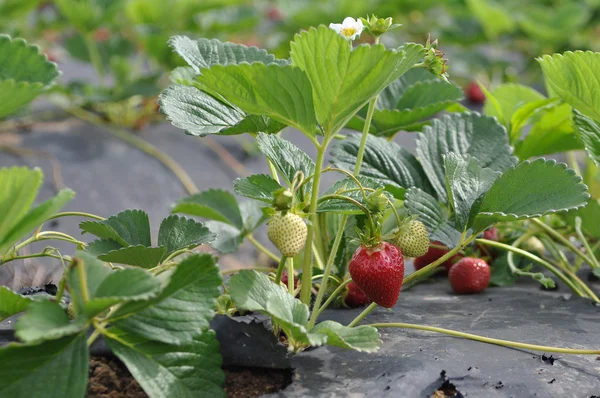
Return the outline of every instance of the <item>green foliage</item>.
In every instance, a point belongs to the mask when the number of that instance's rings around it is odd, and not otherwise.
[[[3,286],[0,286],[0,320],[4,319],[15,314],[25,311],[29,305],[33,300],[32,298],[20,295]]]
[[[88,245],[87,251],[104,261],[138,266],[144,268],[150,269],[155,267],[169,256],[177,251],[196,247],[202,244],[211,242],[217,237],[206,226],[191,219],[175,216],[171,216],[163,220],[160,227],[157,247],[152,247],[150,232],[150,225],[147,213],[140,210],[126,210],[103,221],[85,221],[79,224],[83,233],[90,233],[100,238]]]
[[[253,199],[262,201],[271,204],[273,201],[273,193],[277,190],[281,188],[281,185],[270,176],[262,174],[257,174],[247,177],[235,179],[234,188],[236,194]]]
[[[59,74],[56,65],[48,60],[40,51],[37,46],[29,45],[24,39],[14,39],[6,35],[0,35],[0,119],[14,112],[31,101],[48,88]]]
[[[284,287],[273,283],[268,277],[255,271],[243,271],[230,278],[230,295],[239,308],[264,313],[272,317],[285,332],[291,342],[290,349],[296,349],[308,346],[317,346],[325,344],[367,352],[376,351],[381,343],[376,329],[369,326],[364,326],[349,328],[332,321],[322,322],[310,330],[307,330],[309,311],[307,306],[290,295]]]
[[[391,137],[401,130],[407,130],[420,129],[416,124],[446,109],[463,98],[463,91],[458,86],[445,82],[423,69],[412,69],[398,79],[394,81],[381,92],[373,116],[370,132],[375,135],[380,136]],[[364,119],[366,115],[366,109],[363,109],[351,122],[348,127],[361,131],[364,127]]]
[[[13,245],[33,229],[38,227],[61,208],[74,196],[74,192],[67,189],[62,190],[55,196],[35,207],[32,206],[43,180],[43,172],[38,169],[29,169],[25,167],[0,168],[0,184],[3,188],[0,193],[0,257],[6,255]]]
[[[334,133],[340,130],[358,110],[393,81],[406,72],[424,56],[423,45],[408,44],[398,50],[386,50],[383,45],[361,46],[351,49],[346,40],[331,29],[324,26],[320,26],[298,34],[291,44],[291,59],[293,64],[306,72],[311,84],[317,119],[325,132]]]
[[[599,122],[590,118],[575,110],[573,110],[573,123],[579,138],[583,143],[586,150],[591,160],[598,166],[600,166],[600,126]]]
[[[61,14],[74,26],[82,33],[91,33],[102,24],[112,18],[117,11],[123,6],[123,0],[56,0],[55,2]]]
[[[35,343],[50,340],[55,340],[81,332],[85,325],[84,323],[71,323],[62,307],[56,303],[48,300],[34,302],[28,306],[27,313],[20,317],[17,322],[15,328],[15,333],[18,338],[25,343]]]
[[[264,217],[257,202],[245,202],[240,205],[234,195],[226,191],[213,189],[189,196],[177,202],[172,209],[172,213],[181,213],[201,217],[209,220],[206,225],[217,237],[211,244],[214,248],[223,253],[231,253],[237,249],[246,235],[251,233],[264,221]]]
[[[541,159],[531,162],[527,161],[509,169],[497,179],[485,195],[473,228],[477,231],[482,231],[496,222],[529,218],[536,218],[548,214],[576,209],[585,206],[589,198],[586,187],[572,169],[567,169],[565,164],[558,164],[552,160]]]
[[[499,122],[505,126],[509,132],[512,132],[512,124],[516,111],[521,108],[524,104],[545,100],[545,97],[532,88],[518,84],[509,83],[500,85],[486,95],[487,100],[484,106],[484,113],[489,116],[493,116],[497,118]],[[511,137],[514,134],[510,133]]]
[[[387,140],[369,135],[366,143],[361,171],[361,175],[372,179],[384,185],[388,191],[398,198],[403,198],[406,189],[416,186],[432,194],[433,190],[420,162],[409,151],[395,143]],[[349,171],[353,171],[357,158],[361,138],[360,134],[350,134],[348,138],[335,145],[332,150],[333,164],[338,167]]]
[[[78,398],[85,395],[88,372],[88,361],[89,357],[85,334],[80,333],[47,342],[31,344],[21,344],[13,343],[0,348],[0,395],[17,398]]]
[[[318,212],[327,212],[349,214],[363,214],[362,210],[354,204],[344,199],[332,198],[327,199],[326,197],[332,195],[340,196],[354,200],[365,208],[369,208],[365,195],[368,197],[374,190],[383,190],[384,185],[373,179],[362,176],[356,177],[360,181],[361,187],[359,187],[355,180],[349,177],[338,181],[323,193],[323,195],[319,202],[317,209]],[[389,201],[393,201],[393,196],[388,192],[383,192]],[[365,190],[364,195],[362,189]]]
[[[600,67],[600,53],[576,51],[571,53],[570,51],[563,54],[545,55],[539,58],[538,61],[543,71],[547,89],[553,96],[557,96],[572,106],[583,114],[595,120],[600,120],[600,98],[597,94],[600,90],[600,82],[596,76],[597,71]]]
[[[424,127],[423,132],[419,137],[417,143],[417,154],[436,194],[442,201],[447,202],[447,195],[445,179],[445,173],[443,156],[451,152],[461,155],[470,155],[477,161],[480,167],[502,172],[517,163],[517,159],[512,154],[512,149],[509,145],[506,131],[495,119],[474,113],[461,113],[449,115],[433,120],[431,126]]]

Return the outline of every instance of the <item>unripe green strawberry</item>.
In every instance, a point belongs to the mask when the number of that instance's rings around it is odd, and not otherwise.
[[[426,228],[424,224],[417,220],[411,220],[406,225],[401,226],[395,237],[394,243],[402,252],[405,257],[419,257],[425,255],[429,248],[429,236]]]
[[[283,256],[288,257],[293,257],[299,254],[304,247],[307,239],[307,225],[301,217],[288,211],[284,216],[282,213],[276,213],[271,219],[268,225],[267,234],[272,243],[279,249]]]

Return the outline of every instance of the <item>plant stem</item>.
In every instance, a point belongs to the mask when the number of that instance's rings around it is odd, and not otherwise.
[[[354,175],[357,176],[359,175],[364,155],[365,148],[368,137],[368,135],[378,96],[375,96],[369,103],[368,109],[363,130],[361,137],[360,145],[357,154],[357,158],[354,170]]]
[[[312,248],[314,255],[315,260],[317,268],[321,269],[325,269],[324,268],[323,260],[322,260],[320,252],[318,250],[317,245],[316,247],[314,240],[312,243]]]
[[[100,85],[104,87],[104,80],[105,74],[103,65],[99,50],[96,42],[92,34],[86,34],[82,34],[90,57],[91,62],[98,75],[100,79]]]
[[[0,264],[4,264],[15,260],[32,258],[49,257],[57,259],[61,259],[61,257],[60,256],[48,253],[37,253],[33,254],[18,256],[11,257],[7,259],[2,261]]]
[[[272,252],[261,244],[256,239],[252,234],[247,234],[246,237],[256,248],[275,261],[279,263],[280,261],[280,257],[279,257]]]
[[[309,211],[311,222],[308,226],[307,237],[307,243],[305,247],[302,274],[302,282],[300,298],[302,302],[308,305],[310,303],[312,272],[312,247],[314,231],[315,226],[317,225],[318,215],[316,211],[319,197],[319,188],[324,159],[328,141],[326,137],[322,144],[317,147],[317,155]]]
[[[553,265],[547,261],[533,254],[526,251],[513,246],[507,245],[503,243],[489,240],[485,239],[476,239],[475,242],[486,245],[504,249],[521,255],[542,265],[548,269],[572,289],[576,293],[581,296],[582,294],[580,290],[565,276]]]
[[[61,218],[59,217],[74,216],[83,217],[97,220],[102,221],[106,218],[89,213],[81,212],[60,212],[62,213],[57,213],[46,220],[47,221],[54,219]]]
[[[279,263],[275,277],[275,283],[278,284],[280,283],[283,271],[287,258],[288,257],[282,256],[279,262]],[[288,280],[290,276],[291,275],[288,275]]]
[[[98,337],[101,333],[100,329],[95,329],[88,339],[87,340],[87,346],[90,347]]]
[[[588,264],[593,264],[593,262],[580,250],[571,242],[566,238],[558,232],[543,222],[537,219],[532,219],[531,222],[538,226],[565,246],[569,248],[572,252],[578,256]]]
[[[127,131],[108,125],[99,117],[93,113],[79,107],[74,107],[68,108],[61,104],[58,105],[62,107],[68,112],[81,119],[104,129],[111,134],[120,139],[132,145],[158,160],[178,178],[188,193],[192,194],[200,192],[191,178],[181,166],[167,154],[159,150],[154,146],[141,138]]]
[[[589,258],[592,262],[587,264],[593,268],[600,268],[600,264],[595,256],[594,252],[590,246],[588,241],[584,235],[582,231],[581,226],[582,221],[580,217],[575,217],[575,229],[578,236],[585,248]]]
[[[570,167],[575,170],[575,171],[579,176],[583,176],[580,169],[579,164],[577,160],[576,155],[574,151],[569,151],[567,152],[567,156],[569,163]]]
[[[287,284],[289,293],[294,296],[295,283],[294,262],[294,258],[290,257],[288,261],[287,267],[288,275],[288,282]]]
[[[321,314],[334,300],[346,287],[351,281],[352,283],[352,279],[347,279],[341,283],[332,293],[318,310],[317,317],[318,318]]]
[[[77,268],[79,278],[79,282],[83,303],[89,302],[89,291],[88,287],[86,270],[82,261],[75,259],[75,265]]]
[[[510,347],[534,350],[538,351],[571,354],[600,355],[600,350],[576,349],[563,348],[547,346],[535,345],[485,337],[483,336],[430,326],[401,323],[375,323],[368,326],[379,328],[391,327],[400,328],[414,329],[427,331],[441,333],[457,337],[464,338],[481,342],[503,346]]]
[[[325,268],[321,285],[319,288],[316,299],[313,308],[313,310],[307,327],[309,331],[315,324],[319,314],[319,310],[322,300],[327,288],[328,282],[335,258],[340,244],[343,236],[343,227],[340,232],[337,233],[332,246]],[[345,226],[348,216],[344,215],[342,219],[341,224]]]
[[[348,327],[353,327],[355,326],[361,321],[378,306],[377,304],[373,302],[360,313],[353,321],[348,324]]]

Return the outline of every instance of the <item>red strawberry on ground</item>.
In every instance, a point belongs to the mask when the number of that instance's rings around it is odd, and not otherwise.
[[[434,247],[430,247],[426,254],[420,257],[415,258],[413,263],[415,268],[415,270],[419,270],[437,260],[449,252],[448,248],[441,249],[441,248]],[[463,255],[457,254],[448,259],[440,266],[444,266],[449,271],[452,265],[460,259]],[[443,246],[440,242],[436,241],[432,241],[431,244],[439,246]]]
[[[354,281],[351,281],[347,286],[347,293],[344,299],[346,305],[351,308],[356,308],[364,306],[369,304],[372,302]]]
[[[472,81],[467,86],[465,90],[465,93],[469,101],[473,102],[474,103],[482,104],[485,102],[486,98],[485,94],[483,92],[479,86],[476,82]]]
[[[451,285],[455,293],[460,294],[480,293],[488,286],[491,276],[491,271],[489,266],[484,260],[471,257],[466,257],[457,262],[451,269],[448,276]]]
[[[369,298],[379,305],[388,308],[393,307],[398,300],[404,276],[404,260],[401,251],[393,245],[387,242],[382,242],[379,246],[372,248],[368,248],[362,245],[355,251],[349,265],[349,271],[353,280],[365,294]]]

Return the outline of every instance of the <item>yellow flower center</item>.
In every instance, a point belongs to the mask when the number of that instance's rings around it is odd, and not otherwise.
[[[350,37],[356,33],[357,31],[358,30],[352,27],[347,27],[349,28],[342,28],[341,31],[342,35],[343,35],[346,37]]]

